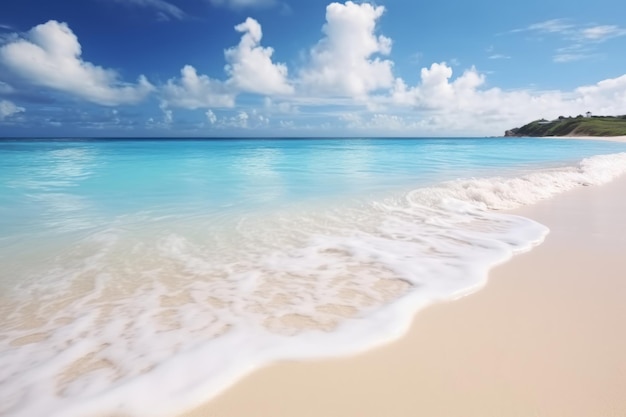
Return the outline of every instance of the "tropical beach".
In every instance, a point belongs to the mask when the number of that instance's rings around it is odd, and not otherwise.
[[[26,0],[0,3],[0,417],[22,417],[453,416],[626,417],[625,305],[626,106],[625,6],[618,0],[598,0],[565,7],[560,2],[479,0],[459,3],[328,0]]]
[[[397,341],[353,357],[319,361],[281,363],[255,372],[204,406],[183,416],[187,417],[268,415],[275,416],[397,416],[416,415],[439,416],[620,416],[626,414],[626,357],[626,335],[621,330],[626,319],[624,271],[626,267],[624,256],[626,221],[626,177],[622,177],[606,185],[580,188],[514,212],[549,226],[550,233],[543,244],[493,269],[485,288],[459,300],[437,304],[419,312],[407,334]],[[604,138],[593,137],[584,139],[626,141],[626,137]]]
[[[5,211],[0,227],[4,232],[0,255],[3,260],[0,377],[1,413],[13,416],[175,416],[209,400],[209,407],[219,407],[221,394],[239,404],[248,404],[250,393],[236,394],[249,382],[287,366],[323,368],[324,359],[342,366],[372,355],[382,355],[377,364],[391,370],[396,357],[405,359],[396,371],[403,373],[408,365],[423,366],[406,356],[385,354],[385,350],[408,345],[407,353],[414,354],[413,340],[431,340],[430,332],[410,330],[432,311],[461,304],[483,290],[494,267],[516,261],[551,236],[552,220],[524,212],[577,193],[609,187],[626,172],[626,146],[621,142],[525,138],[384,138],[354,139],[320,139],[160,140],[154,139],[0,140],[2,189]],[[355,372],[369,372],[376,381],[383,380],[375,372],[345,370],[329,379],[353,378]],[[285,377],[271,376],[260,385],[268,389]],[[531,290],[529,295],[514,294],[534,310]],[[583,210],[595,220],[604,209]],[[485,323],[485,334],[496,338],[492,324]],[[288,376],[288,381],[315,381],[304,376]],[[574,218],[577,233],[585,233],[582,222]],[[431,326],[457,331],[436,320]],[[133,179],[120,188],[119,175]],[[281,405],[268,394],[263,403]],[[462,353],[472,343],[455,343]],[[561,208],[549,214],[564,218]],[[564,290],[561,274],[553,274]]]

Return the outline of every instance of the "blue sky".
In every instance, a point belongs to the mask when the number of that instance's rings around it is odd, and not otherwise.
[[[595,114],[626,114],[626,4],[621,0],[600,0],[585,2],[540,1],[510,2],[487,0],[447,2],[423,2],[403,0],[368,2],[346,2],[275,0],[11,0],[0,3],[0,136],[444,136],[501,135],[504,130],[534,119],[591,112]]]

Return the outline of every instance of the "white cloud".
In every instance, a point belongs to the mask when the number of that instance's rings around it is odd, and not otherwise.
[[[243,128],[247,128],[248,126],[249,115],[244,111],[240,111],[237,115],[230,118],[227,120],[226,124],[233,127]]]
[[[114,0],[115,2],[130,6],[134,6],[151,8],[157,11],[158,17],[162,20],[169,20],[174,19],[181,20],[187,17],[186,16],[185,12],[178,7],[164,0]]]
[[[217,117],[214,112],[210,109],[205,113],[208,120],[211,124],[212,125],[214,125],[217,121]]]
[[[163,123],[166,125],[171,125],[173,121],[173,111],[166,106],[168,105],[164,102],[162,102],[159,107],[163,113]]]
[[[560,115],[578,115],[590,110],[595,114],[621,114],[626,106],[626,75],[617,78],[605,80],[593,85],[581,87],[570,92],[552,91],[538,92],[526,90],[516,91],[507,91],[496,88],[484,88],[485,76],[472,67],[454,79],[452,68],[444,63],[435,63],[429,68],[422,68],[420,84],[409,88],[402,79],[398,79],[390,97],[375,97],[375,99],[388,105],[387,119],[367,120],[362,125],[372,128],[384,121],[398,130],[402,126],[409,131],[413,129],[429,130],[440,134],[460,132],[467,134],[501,134],[505,130],[542,117],[549,119],[555,118]],[[391,116],[406,113],[403,108],[413,110],[411,117],[391,118]]]
[[[162,96],[164,101],[170,106],[188,109],[193,109],[215,107],[234,107],[235,103],[235,94],[222,82],[218,80],[212,79],[205,75],[198,75],[195,68],[187,64],[181,71],[181,79],[170,79],[162,89]]]
[[[18,113],[24,112],[26,110],[24,108],[16,105],[12,102],[7,100],[0,100],[0,120],[4,120],[5,118],[9,117]]]
[[[375,36],[376,23],[385,11],[384,6],[374,6],[367,3],[357,4],[349,1],[344,4],[332,3],[326,7],[326,23],[323,28],[324,38],[310,51],[310,66],[300,71],[300,80],[310,94],[337,96],[362,97],[373,91],[389,87],[393,84],[392,61],[382,60],[375,54],[386,55],[391,52],[391,40],[381,35]]]
[[[210,108],[205,114],[209,123],[216,128],[221,129],[229,128],[242,129],[259,129],[268,127],[270,123],[270,119],[267,116],[260,113],[255,108],[247,111],[238,111],[229,116],[218,117]]]
[[[495,60],[508,59],[512,58],[510,56],[502,54],[493,54],[488,56],[488,59]]]
[[[226,81],[217,80],[204,75],[199,75],[193,66],[187,64],[181,71],[181,78],[171,78],[161,89],[162,100],[170,106],[192,109],[216,107],[221,108],[234,108],[237,94],[244,92],[268,95],[287,95],[293,93],[293,88],[289,83],[287,77],[287,67],[283,64],[274,64],[271,59],[273,48],[259,46],[262,36],[262,27],[255,19],[249,18],[244,22],[234,27],[236,31],[243,33],[240,42],[237,46],[224,51],[227,64],[225,70],[229,77]]]
[[[250,120],[254,122],[255,126],[256,127],[260,127],[269,125],[270,119],[265,115],[261,114],[258,110],[254,109],[250,112],[249,116]]]
[[[576,115],[589,110],[597,114],[615,114],[626,106],[626,76],[567,92],[552,91],[538,92],[529,90],[507,91],[497,88],[485,88],[486,76],[472,66],[456,77],[451,66],[445,63],[435,63],[420,71],[420,82],[410,87],[400,78],[395,79],[392,87],[384,91],[379,90],[366,96],[341,99],[312,99],[307,101],[300,95],[285,97],[276,102],[270,97],[264,98],[264,109],[268,112],[280,112],[287,114],[294,111],[293,105],[297,103],[314,108],[332,102],[340,112],[345,128],[369,134],[384,134],[389,131],[400,135],[423,134],[444,135],[448,134],[485,135],[502,134],[505,130],[541,117],[554,118],[560,115]],[[246,112],[241,111],[232,116],[218,119],[212,112],[207,112],[207,118],[220,128],[252,128],[261,127],[270,123],[267,118],[253,110]],[[305,129],[302,125],[295,125],[293,120],[278,120],[277,125],[283,128],[291,127]],[[324,117],[338,115],[337,110],[325,108],[322,113],[314,113]],[[355,113],[344,113],[347,108],[360,109]]]
[[[554,19],[533,24],[523,29],[518,29],[511,32],[521,32],[525,31],[554,36],[569,44],[564,47],[558,48],[553,57],[553,61],[557,63],[565,63],[583,60],[599,56],[594,50],[598,48],[599,44],[609,39],[622,36],[626,36],[626,29],[615,25],[575,25],[564,19]]]
[[[293,93],[293,87],[288,83],[287,78],[288,71],[286,66],[281,63],[274,64],[271,58],[274,51],[272,48],[259,46],[262,38],[262,29],[260,24],[252,18],[247,18],[245,22],[235,26],[235,30],[244,33],[237,47],[226,49],[225,56],[228,65],[224,68],[230,77],[228,82],[241,91],[268,95],[279,94],[289,94]]]
[[[578,106],[579,111],[576,113],[582,113],[586,109],[596,114],[605,114],[610,115],[623,114],[626,107],[626,74],[619,77],[601,81],[593,85],[580,87],[575,90],[575,101]]]
[[[149,118],[146,123],[146,127],[152,129],[171,129],[173,125],[174,121],[174,115],[172,110],[168,107],[166,102],[162,101],[159,106],[162,113],[162,117],[156,119],[152,117]]]
[[[104,68],[82,60],[81,46],[76,36],[66,24],[52,20],[34,27],[27,33],[25,38],[20,38],[0,47],[0,61],[17,75],[34,85],[45,87],[64,92],[98,104],[107,105],[134,104],[145,98],[154,88],[144,76],[140,76],[137,84],[122,83],[116,71]]]
[[[530,25],[524,29],[519,29],[515,31],[533,31],[547,33],[570,33],[575,26],[569,23],[564,19],[552,19],[546,21],[535,23]]]
[[[274,48],[260,45],[263,35],[260,23],[250,17],[234,28],[242,35],[239,44],[225,50],[225,76],[217,79],[201,74],[191,65],[184,66],[179,75],[170,79],[160,87],[162,119],[158,116],[148,124],[156,129],[176,126],[172,108],[202,109],[206,118],[204,125],[219,128],[251,129],[269,126],[299,129],[329,129],[341,126],[365,134],[466,134],[501,134],[504,130],[541,117],[554,118],[560,115],[575,115],[590,111],[596,114],[618,114],[626,107],[626,75],[566,92],[521,90],[509,91],[486,86],[486,76],[473,67],[459,73],[453,62],[433,64],[421,69],[419,82],[410,86],[403,79],[394,77],[392,61],[383,57],[391,52],[391,40],[377,33],[377,24],[385,10],[382,6],[348,1],[344,4],[332,3],[327,7],[322,39],[311,49],[307,60],[290,80],[286,64],[273,62]],[[63,91],[96,103],[111,105],[138,102],[154,88],[142,77],[137,84],[124,83],[115,71],[83,61],[79,41],[66,24],[52,21],[34,28],[23,37],[16,35],[0,48],[0,61],[32,84]],[[555,51],[554,60],[564,62],[588,57],[602,40],[617,36],[621,28],[614,26],[587,26],[577,28],[562,19],[533,24],[524,30],[560,37],[568,42]],[[245,111],[235,105],[239,93],[261,94],[262,106],[259,111],[249,108],[255,100],[246,103]],[[25,110],[3,99],[0,103],[0,119]],[[158,0],[131,0],[136,4],[157,8]],[[506,59],[491,48],[487,51],[490,59]],[[12,94],[11,86],[0,81],[0,92]],[[241,8],[252,3],[238,3]],[[333,120],[332,124],[322,124],[327,120]],[[223,111],[231,107],[230,115]]]
[[[589,47],[589,45],[579,42],[577,42],[570,45],[564,47],[558,48],[553,56],[553,62],[558,63],[565,63],[577,61],[594,58],[598,56],[598,54],[593,53],[593,49]]]
[[[402,79],[397,79],[391,96],[393,102],[424,109],[444,109],[452,106],[457,107],[464,106],[479,86],[484,83],[485,77],[473,67],[451,82],[450,81],[454,70],[445,63],[433,63],[430,68],[421,68],[421,83],[417,86],[408,88]]]
[[[607,39],[626,35],[626,29],[624,29],[614,25],[602,25],[586,28],[581,31],[582,36],[586,39],[594,41],[603,41]]]
[[[615,25],[576,25],[564,19],[554,19],[533,24],[523,29],[517,29],[512,32],[528,31],[532,32],[557,35],[569,40],[574,40],[580,42],[600,42],[612,38],[626,35],[626,29]]]

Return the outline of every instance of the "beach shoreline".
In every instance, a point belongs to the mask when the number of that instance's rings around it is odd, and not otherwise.
[[[418,313],[408,333],[399,340],[352,357],[272,364],[254,372],[207,403],[183,417],[215,416],[219,417],[254,416],[403,416],[416,414],[439,417],[500,415],[575,416],[626,415],[626,401],[620,393],[626,392],[626,360],[620,352],[626,351],[626,337],[617,330],[626,320],[626,309],[620,295],[626,293],[626,283],[620,274],[626,267],[622,254],[626,241],[618,232],[626,229],[626,219],[620,214],[626,212],[626,178],[622,176],[607,185],[580,188],[513,212],[547,225],[552,231],[543,244],[490,271],[487,287],[462,299],[433,305]],[[626,142],[626,137],[590,139]],[[549,139],[588,139],[580,137],[555,137]]]
[[[402,416],[418,414],[437,416],[532,415],[624,415],[620,394],[626,390],[621,352],[626,348],[618,330],[626,320],[620,271],[625,271],[623,225],[626,154],[624,143],[520,139],[494,140],[485,138],[393,140],[384,138],[355,142],[336,139],[320,147],[318,142],[250,141],[253,157],[242,164],[238,143],[165,142],[157,150],[148,142],[65,142],[53,145],[53,155],[65,155],[86,148],[101,156],[71,166],[78,175],[67,178],[68,166],[63,162],[54,171],[61,181],[53,187],[64,195],[44,210],[30,211],[33,195],[47,202],[50,174],[31,169],[51,157],[47,141],[12,145],[27,152],[17,167],[31,173],[27,182],[19,169],[9,169],[5,194],[16,192],[11,215],[5,216],[5,280],[1,376],[0,415],[78,417],[187,416]],[[160,171],[162,182],[144,176],[123,193],[117,193],[118,171],[148,172],[156,159],[166,168]],[[233,166],[228,182],[218,172],[206,175],[207,166]],[[297,195],[302,186],[320,201],[314,207]],[[89,207],[61,205],[70,197],[92,200]],[[266,160],[268,146],[285,155],[277,160]],[[119,198],[131,192],[139,197],[130,207]],[[209,194],[229,197],[211,202],[196,196]],[[187,184],[200,173],[208,182]],[[562,399],[571,397],[579,401],[573,408]],[[168,156],[186,149],[180,160]],[[266,182],[257,178],[271,172]]]
[[[539,138],[543,139],[561,139],[588,140],[611,141],[615,142],[626,143],[626,136],[609,136],[605,137],[599,136],[547,136]]]

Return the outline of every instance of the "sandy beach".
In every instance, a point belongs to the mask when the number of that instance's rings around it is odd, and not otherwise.
[[[622,143],[626,142],[626,136],[598,137],[600,136],[561,136],[557,137],[551,136],[546,137],[542,137],[545,139],[568,139],[591,140],[600,140],[609,141],[622,142]]]
[[[442,417],[495,416],[597,417],[626,416],[626,333],[622,330],[626,321],[626,259],[624,255],[626,247],[626,178],[622,177],[606,185],[580,188],[518,211],[520,215],[532,218],[550,227],[551,232],[543,244],[494,269],[485,288],[460,300],[434,305],[418,314],[408,334],[400,340],[354,357],[305,362],[279,363],[253,373],[205,405],[184,417],[286,416],[293,417],[406,416],[413,415]],[[610,139],[626,141],[626,137]]]

